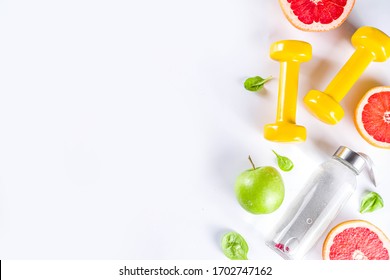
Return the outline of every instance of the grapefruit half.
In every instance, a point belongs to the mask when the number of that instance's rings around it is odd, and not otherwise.
[[[306,31],[326,31],[337,28],[339,26],[344,22],[350,13],[355,3],[355,0],[279,0],[280,5],[285,15],[291,24],[297,28]]]
[[[362,97],[355,110],[354,122],[357,129],[361,136],[369,143],[377,147],[390,149],[390,87],[382,86],[384,87],[376,87],[370,90]]]
[[[390,241],[381,230],[369,222],[362,220],[349,220],[341,223],[334,227],[328,234],[324,242],[322,252],[322,256],[324,260],[389,260],[390,245]]]

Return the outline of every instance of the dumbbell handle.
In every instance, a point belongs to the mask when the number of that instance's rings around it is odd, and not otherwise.
[[[355,51],[350,58],[340,70],[327,87],[324,92],[332,97],[335,101],[340,102],[346,95],[368,66],[375,58],[373,54],[365,48],[359,46]]]
[[[288,62],[280,62],[280,72],[279,89],[277,111],[276,122],[287,122],[295,124],[296,118],[297,96],[298,83],[299,71],[299,62],[290,61]]]

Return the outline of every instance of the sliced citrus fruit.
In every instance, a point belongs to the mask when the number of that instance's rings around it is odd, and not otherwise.
[[[349,220],[341,223],[334,227],[328,234],[324,242],[322,252],[322,256],[324,260],[389,260],[390,245],[390,241],[380,229],[367,221],[361,220]]]
[[[365,140],[371,144],[378,147],[390,149],[390,87],[376,87],[370,90],[365,94],[356,107],[354,121],[355,121],[355,125],[358,131]]]
[[[285,15],[292,25],[299,29],[306,31],[327,31],[338,27],[344,22],[350,13],[355,3],[355,0],[279,0],[280,5]]]

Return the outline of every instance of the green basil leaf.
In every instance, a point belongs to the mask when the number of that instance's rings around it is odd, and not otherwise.
[[[247,260],[247,254],[249,249],[247,244],[245,240],[241,235],[236,232],[230,232],[225,234],[222,238],[221,244],[222,250],[226,257],[233,260]]]
[[[271,76],[265,79],[264,79],[259,76],[254,76],[256,77],[251,77],[247,79],[246,80],[244,83],[244,87],[249,91],[254,91],[254,92],[258,91],[262,89],[265,83],[272,79],[272,77]]]
[[[277,153],[273,150],[272,150],[275,155],[276,155],[279,168],[283,171],[287,171],[285,172],[292,170],[294,166],[293,162],[288,158],[284,156],[282,156]]]
[[[371,193],[366,194],[362,199],[360,207],[360,213],[364,213],[373,212],[380,209],[384,207],[384,203],[382,198],[378,193],[374,192],[369,192]]]

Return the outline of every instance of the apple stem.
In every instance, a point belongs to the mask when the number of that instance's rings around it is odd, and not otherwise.
[[[252,160],[250,155],[249,154],[248,158],[253,168],[254,171],[256,169],[255,165]]]

